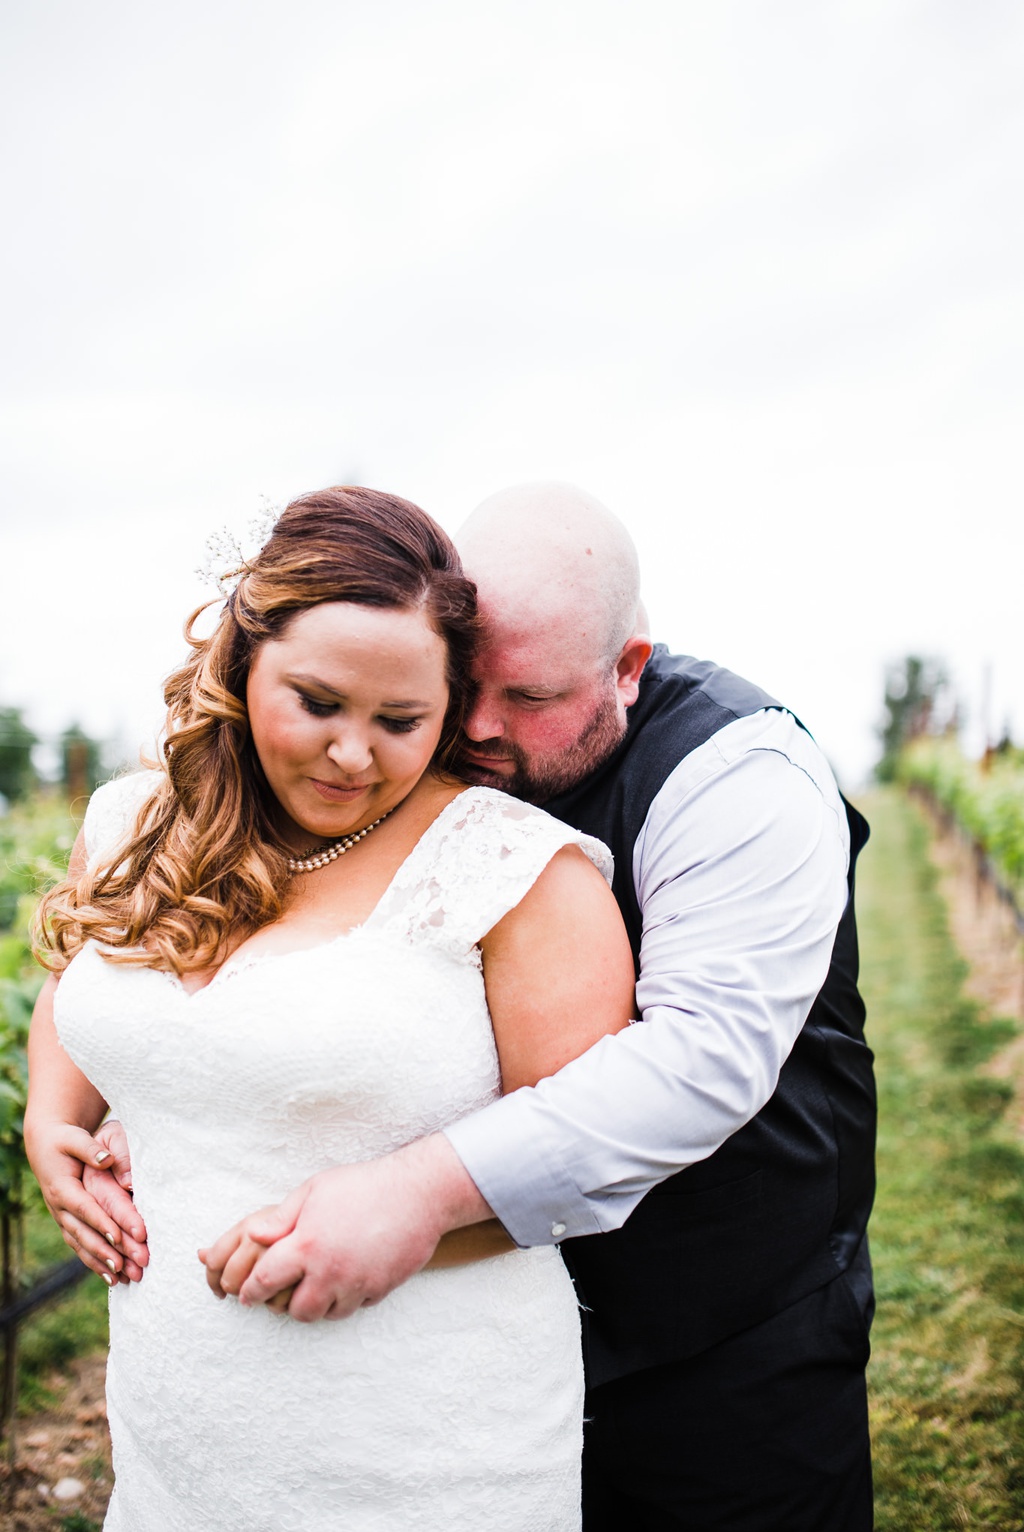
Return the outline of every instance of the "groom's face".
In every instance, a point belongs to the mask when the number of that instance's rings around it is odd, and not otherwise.
[[[501,789],[534,802],[544,802],[580,782],[610,754],[626,730],[626,717],[614,666],[587,653],[578,633],[560,635],[555,629],[524,631],[483,609],[487,635],[473,673],[479,690],[466,726],[468,775],[476,782]]]

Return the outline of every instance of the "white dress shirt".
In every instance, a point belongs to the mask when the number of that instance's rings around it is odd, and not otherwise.
[[[519,1244],[529,1246],[618,1228],[652,1185],[711,1154],[765,1105],[826,975],[838,924],[846,903],[849,839],[846,816],[833,775],[820,749],[789,713],[770,708],[732,722],[682,760],[655,797],[633,849],[633,877],[644,920],[636,1022],[532,1088],[520,1089],[444,1130],[493,1212]]]

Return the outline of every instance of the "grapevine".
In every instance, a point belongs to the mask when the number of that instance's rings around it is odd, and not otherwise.
[[[907,786],[925,790],[940,810],[953,819],[987,858],[999,884],[1015,903],[1018,913],[1024,912],[1024,751],[1012,748],[992,753],[979,762],[967,759],[954,738],[921,736],[903,750],[897,773]]]
[[[43,976],[32,960],[29,931],[36,900],[41,889],[63,876],[75,831],[65,803],[57,798],[36,797],[19,805],[0,818],[0,1219],[19,1219],[28,1183],[22,1135],[27,1080],[26,1049],[29,1019]]]

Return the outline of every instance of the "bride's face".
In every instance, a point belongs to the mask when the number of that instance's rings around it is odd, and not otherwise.
[[[253,741],[265,774],[283,812],[282,831],[298,851],[314,840],[333,840],[359,829],[400,804],[427,769],[438,744],[448,700],[445,644],[421,611],[372,607],[349,602],[330,602],[313,607],[295,616],[280,639],[262,643],[252,664],[247,685],[247,705]]]

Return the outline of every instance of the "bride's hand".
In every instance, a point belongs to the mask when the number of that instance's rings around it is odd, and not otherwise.
[[[106,1177],[118,1191],[107,1165],[112,1156],[100,1133],[95,1136],[74,1123],[51,1122],[30,1124],[26,1137],[26,1147],[45,1202],[67,1243],[83,1263],[109,1283],[139,1280],[148,1258],[144,1225],[126,1196],[132,1214],[127,1231],[94,1194],[92,1188],[103,1184]],[[84,1185],[84,1171],[90,1172],[90,1187]],[[133,1238],[134,1230],[141,1230],[141,1239]]]
[[[446,1230],[490,1216],[490,1211],[444,1136],[434,1135],[374,1161],[336,1167],[312,1177],[276,1207],[246,1220],[246,1232],[264,1249],[238,1293],[242,1304],[265,1304],[294,1287],[286,1312],[303,1322],[347,1317],[359,1307],[376,1303],[427,1264]]]
[[[114,1247],[122,1252],[125,1258],[123,1270],[129,1280],[138,1281],[149,1259],[145,1226],[132,1200],[132,1180],[127,1138],[120,1123],[110,1118],[97,1129],[94,1138],[109,1153],[100,1170],[88,1162],[84,1162],[82,1180],[84,1189],[104,1211],[116,1227]]]
[[[249,1222],[248,1218],[239,1222],[212,1246],[198,1251],[199,1260],[205,1265],[207,1282],[215,1297],[238,1296],[240,1289],[267,1248],[267,1243],[258,1243],[247,1231]],[[281,1314],[286,1311],[293,1289],[289,1287],[278,1293],[265,1305],[273,1311]],[[257,1218],[266,1214],[275,1214],[279,1211],[275,1205],[251,1216]]]

